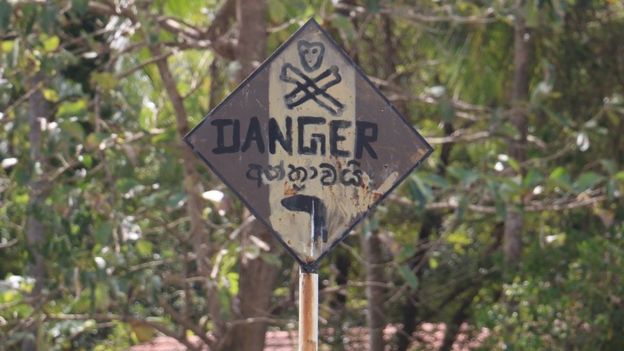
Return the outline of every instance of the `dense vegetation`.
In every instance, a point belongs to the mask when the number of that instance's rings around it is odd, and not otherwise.
[[[321,264],[321,327],[334,332],[323,336],[324,349],[339,350],[349,346],[341,331],[354,326],[369,326],[371,350],[407,350],[419,348],[413,333],[423,321],[448,324],[443,349],[449,350],[461,323],[491,331],[482,349],[543,350],[624,350],[624,167],[624,3],[618,0],[346,1],[140,0],[0,1],[0,327],[0,350],[124,350],[159,333],[174,337],[196,350],[188,336],[195,335],[215,350],[261,350],[266,329],[294,329],[296,324],[296,265],[220,181],[181,144],[181,136],[219,102],[261,61],[311,16],[315,17],[434,146],[435,152],[382,206]],[[385,325],[397,325],[398,333],[388,342],[380,338]]]

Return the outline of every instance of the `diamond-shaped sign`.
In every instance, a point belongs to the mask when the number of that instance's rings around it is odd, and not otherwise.
[[[411,127],[344,52],[312,18],[285,42],[281,47],[184,138],[187,144],[242,200],[257,218],[270,227],[277,238],[307,271],[314,269],[321,258],[344,238],[357,223],[431,153],[432,149],[422,136]]]

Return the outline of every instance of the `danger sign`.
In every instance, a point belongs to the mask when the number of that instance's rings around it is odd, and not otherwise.
[[[353,227],[421,162],[432,152],[431,147],[391,105],[361,71],[314,20],[310,20],[294,34],[265,62],[184,138],[187,144],[241,199],[257,217],[270,227],[278,239],[306,270],[313,270],[321,258],[347,235]]]

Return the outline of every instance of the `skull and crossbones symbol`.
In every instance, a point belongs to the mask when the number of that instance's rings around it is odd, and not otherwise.
[[[340,101],[327,92],[329,88],[341,82],[342,78],[336,65],[333,65],[315,76],[308,75],[290,63],[286,63],[281,69],[280,79],[285,82],[292,83],[296,85],[294,89],[284,96],[286,106],[291,109],[304,103],[310,100],[314,101],[321,107],[327,110],[334,116],[338,116],[342,113],[344,106]],[[325,48],[323,44],[319,42],[309,42],[301,39],[297,44],[298,52],[301,64],[305,71],[311,73],[320,68],[324,56]]]

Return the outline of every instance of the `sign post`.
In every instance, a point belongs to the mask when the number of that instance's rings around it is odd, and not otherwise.
[[[300,270],[299,275],[299,326],[298,331],[299,351],[318,351],[318,274],[306,272]]]
[[[310,19],[281,46],[231,94],[202,120],[185,138],[187,144],[240,198],[254,215],[268,226],[275,237],[300,264],[299,331],[299,351],[318,350],[318,266],[321,259],[350,233],[352,229],[432,152],[432,148],[412,126],[390,103],[316,21]]]

